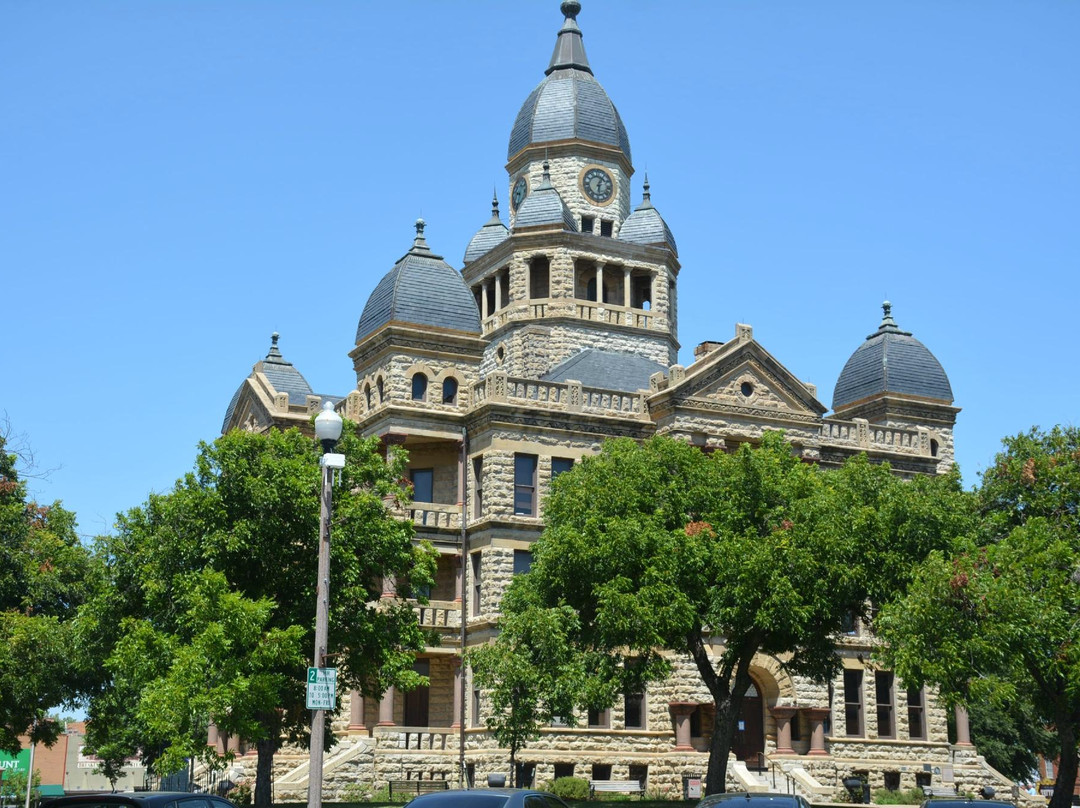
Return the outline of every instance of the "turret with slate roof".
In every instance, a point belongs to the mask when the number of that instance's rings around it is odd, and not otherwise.
[[[643,201],[625,221],[620,229],[618,239],[639,244],[668,247],[677,257],[678,251],[673,234],[665,221],[651,202],[650,184],[646,173],[643,188]]]
[[[492,216],[472,238],[467,246],[464,256],[464,263],[468,264],[484,255],[511,236],[508,229],[499,216],[499,205],[497,195],[493,194],[492,205]]]

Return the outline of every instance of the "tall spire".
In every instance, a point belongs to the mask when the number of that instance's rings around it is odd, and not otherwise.
[[[581,9],[581,3],[577,0],[563,0],[560,7],[565,17],[564,24],[559,32],[555,48],[548,68],[544,75],[549,75],[556,70],[573,68],[592,74],[585,51],[582,33],[576,22],[576,17]]]

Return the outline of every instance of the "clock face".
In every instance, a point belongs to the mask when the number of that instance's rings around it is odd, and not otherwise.
[[[613,198],[614,184],[610,175],[604,170],[600,168],[591,168],[585,172],[582,178],[582,184],[585,194],[593,201],[599,204],[605,204]]]
[[[527,194],[528,188],[526,177],[523,175],[518,178],[513,188],[512,195],[512,205],[515,211],[519,208],[521,204],[524,200]]]

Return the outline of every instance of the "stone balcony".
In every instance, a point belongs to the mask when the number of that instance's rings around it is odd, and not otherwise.
[[[930,432],[925,429],[910,429],[871,424],[864,419],[857,418],[850,421],[829,418],[822,423],[820,432],[822,443],[837,446],[847,446],[859,449],[898,453],[919,456],[932,457]]]
[[[550,382],[533,379],[511,377],[504,373],[497,372],[489,375],[481,382],[473,386],[471,392],[472,407],[476,407],[488,403],[505,403],[546,410],[590,414],[605,416],[630,417],[648,421],[649,417],[646,402],[648,390],[631,393],[586,387],[577,381]]]
[[[543,298],[511,302],[483,320],[482,333],[486,336],[513,321],[540,320],[550,318],[569,318],[640,329],[664,331],[668,329],[667,317],[658,312],[613,304],[573,298]]]
[[[427,604],[415,603],[413,608],[417,615],[420,626],[424,628],[443,629],[452,629],[456,630],[460,628],[462,607],[460,602],[454,601],[429,600]]]

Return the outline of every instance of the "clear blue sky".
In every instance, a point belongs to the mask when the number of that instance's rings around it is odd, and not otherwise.
[[[320,393],[345,394],[355,383],[348,354],[367,295],[411,243],[414,219],[424,215],[429,244],[459,268],[467,240],[487,220],[493,184],[506,212],[506,145],[518,107],[543,75],[562,19],[556,2],[105,2],[0,4],[0,284],[5,336],[0,354],[0,409],[29,441],[42,468],[60,467],[31,491],[75,510],[85,536],[109,531],[115,513],[139,504],[192,467],[198,441],[217,437],[229,398],[278,330],[281,349]],[[643,168],[680,248],[680,335],[684,365],[701,340],[731,338],[736,321],[753,324],[757,339],[801,379],[817,384],[825,405],[847,356],[876,328],[886,295],[900,326],[915,333],[944,363],[959,407],[957,451],[967,484],[975,484],[1008,433],[1075,420],[1080,399],[1076,317],[1080,285],[1080,3],[1070,0],[667,2],[584,0],[580,20],[591,65],[627,124],[636,168],[632,200],[640,201]]]

